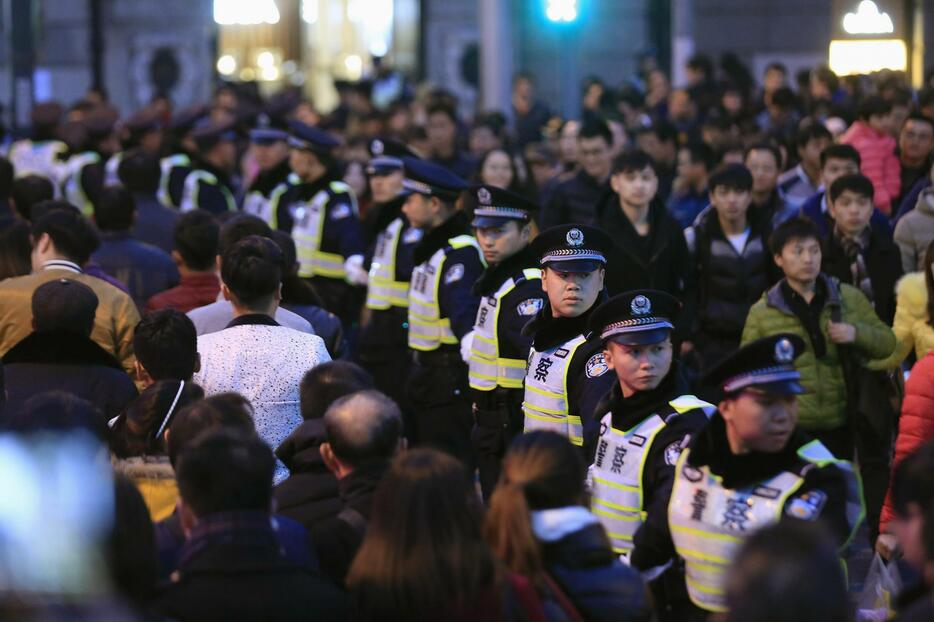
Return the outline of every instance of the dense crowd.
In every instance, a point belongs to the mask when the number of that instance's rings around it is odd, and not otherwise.
[[[176,111],[166,96],[122,119],[99,90],[67,108],[50,101],[35,105],[28,135],[8,137],[0,163],[0,474],[7,498],[0,503],[0,611],[18,619],[339,620],[634,620],[824,621],[934,619],[934,237],[934,71],[917,91],[895,72],[840,78],[824,66],[790,76],[781,63],[769,64],[760,83],[729,53],[717,64],[699,54],[686,64],[687,84],[677,89],[649,58],[618,89],[592,77],[582,84],[580,118],[562,119],[536,96],[533,76],[516,75],[510,110],[465,113],[445,89],[406,85],[390,104],[372,96],[380,80],[336,84],[340,105],[326,113],[292,89],[264,99],[246,85],[222,84],[207,104]],[[845,559],[871,546],[905,588],[869,603],[848,591]]]

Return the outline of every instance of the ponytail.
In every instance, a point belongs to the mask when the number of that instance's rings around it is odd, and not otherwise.
[[[503,480],[496,489],[491,497],[483,528],[485,538],[495,554],[510,571],[525,576],[540,588],[544,581],[544,567],[540,547],[531,525],[531,516],[523,484]]]

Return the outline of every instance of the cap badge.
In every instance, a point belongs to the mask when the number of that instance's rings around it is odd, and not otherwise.
[[[792,343],[787,338],[782,338],[775,344],[775,360],[779,363],[789,363],[793,361],[794,357],[794,348]]]
[[[383,154],[384,150],[384,145],[382,141],[378,139],[374,139],[371,145],[371,150],[373,154],[378,156]]]
[[[645,295],[638,295],[633,298],[630,306],[631,312],[635,315],[645,315],[651,312],[651,302]]]
[[[479,203],[485,205],[489,205],[491,202],[491,195],[489,191],[485,188],[480,188],[477,193],[477,198]]]
[[[567,244],[574,247],[578,247],[583,245],[584,241],[584,236],[582,231],[576,228],[571,228],[568,232],[566,236],[566,240]]]

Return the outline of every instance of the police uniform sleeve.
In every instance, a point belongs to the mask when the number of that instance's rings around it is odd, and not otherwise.
[[[527,358],[532,340],[532,336],[522,336],[522,329],[536,314],[545,305],[545,296],[539,279],[524,280],[503,298],[500,314],[501,337],[508,342],[509,349],[519,358]]]
[[[610,373],[604,359],[602,342],[598,339],[591,339],[577,350],[568,368],[567,385],[569,414],[579,416],[581,420],[584,447],[595,447],[600,428],[600,422],[595,415],[599,404],[616,380],[615,374]]]
[[[275,207],[276,211],[276,228],[281,231],[291,233],[294,223],[291,211],[291,206],[296,199],[297,187],[293,187],[285,191]]]
[[[363,255],[365,250],[363,240],[363,232],[357,209],[353,195],[348,192],[340,192],[332,194],[328,212],[328,225],[338,243],[338,251],[345,259],[354,255]]]
[[[439,304],[441,316],[449,319],[452,331],[459,340],[472,330],[475,322],[480,300],[472,291],[473,285],[483,272],[484,268],[477,249],[471,246],[450,250],[442,266],[441,281],[439,287]]]
[[[227,198],[222,188],[217,184],[211,184],[199,180],[198,198],[197,207],[218,215],[225,213],[230,210]]]
[[[104,186],[104,176],[105,172],[103,163],[99,162],[95,162],[87,165],[81,170],[80,175],[79,182],[86,197],[92,201],[96,201],[100,193]]]
[[[847,514],[848,500],[848,488],[845,475],[841,468],[833,464],[819,467],[815,465],[809,468],[804,478],[804,484],[785,502],[782,520],[802,520],[822,523],[834,537],[837,546],[841,548],[847,544],[854,530],[854,526],[850,524]]]

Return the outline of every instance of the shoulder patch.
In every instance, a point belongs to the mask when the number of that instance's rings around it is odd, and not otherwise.
[[[532,316],[542,309],[543,305],[543,300],[540,298],[531,298],[520,302],[517,306],[517,313],[521,316]]]
[[[811,490],[793,498],[787,503],[785,511],[786,515],[799,519],[811,521],[816,520],[827,500],[827,494],[818,490]]]
[[[416,228],[410,228],[405,231],[402,237],[403,244],[413,244],[418,242],[422,239],[423,235],[423,230]]]
[[[594,355],[587,361],[585,369],[586,376],[589,378],[593,378],[601,376],[606,373],[609,369],[605,361],[604,354],[601,352]]]
[[[664,456],[665,464],[671,466],[675,466],[684,447],[685,447],[690,443],[691,435],[687,434],[682,440],[673,442],[666,447],[664,451]]]
[[[346,203],[341,203],[336,206],[330,213],[331,220],[340,220],[351,216],[352,212],[350,207]]]
[[[463,264],[457,263],[448,268],[445,274],[444,279],[445,284],[450,284],[460,280],[463,278],[465,269]]]

